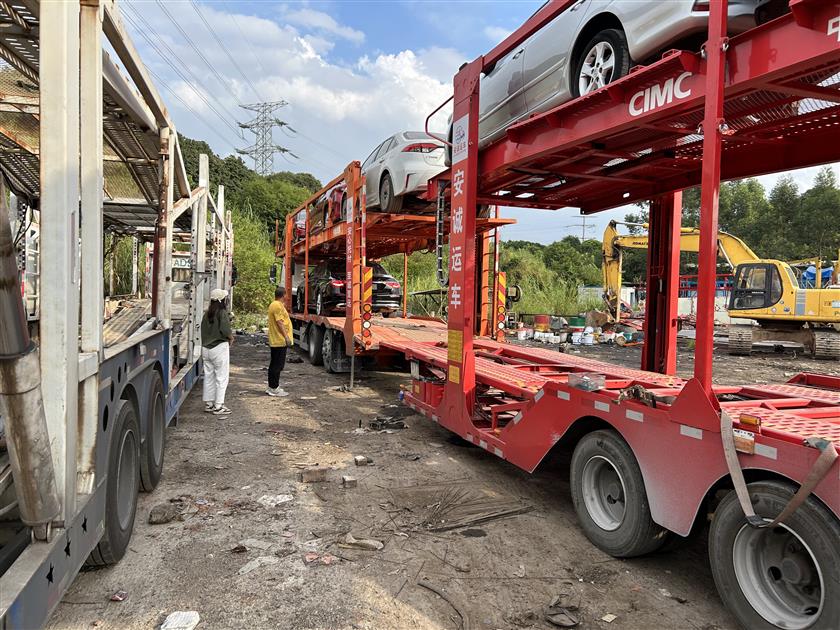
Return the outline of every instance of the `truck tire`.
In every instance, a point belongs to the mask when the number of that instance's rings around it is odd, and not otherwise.
[[[140,481],[141,489],[145,492],[150,492],[155,489],[160,480],[163,468],[166,437],[165,399],[161,377],[157,372],[153,370],[149,401],[147,407],[149,416],[147,420],[145,440],[141,446],[140,455]]]
[[[323,364],[323,337],[325,332],[324,328],[318,325],[311,325],[308,336],[308,354],[311,365],[318,366]]]
[[[734,491],[724,498],[715,511],[709,534],[709,551],[712,572],[720,597],[742,626],[751,630],[790,629],[821,629],[836,628],[840,612],[840,521],[814,497],[810,496],[784,523],[772,528],[757,529],[748,525]],[[749,491],[756,514],[769,518],[777,516],[794,494],[797,486],[789,482],[773,480],[749,484]]]
[[[836,360],[840,359],[840,333],[833,330],[813,330],[813,354],[815,359]]]
[[[571,463],[571,489],[573,502],[584,533],[599,548],[612,556],[621,558],[637,556],[652,552],[662,546],[666,540],[667,530],[653,522],[640,469],[630,446],[613,430],[598,430],[584,436],[575,448]]]
[[[336,351],[336,332],[330,329],[326,329],[323,334],[322,349],[322,358],[323,364],[327,372],[334,373],[333,364]]]
[[[730,355],[735,355],[748,356],[751,354],[753,341],[752,340],[753,335],[752,326],[744,325],[730,325],[728,330],[729,334],[728,351]]]
[[[135,409],[129,401],[120,401],[113,419],[108,428],[110,434],[108,442],[108,462],[105,503],[104,533],[96,548],[92,551],[86,562],[89,566],[104,566],[116,563],[123,557],[131,538],[136,512],[140,477],[139,470],[140,453],[139,449],[140,437]]]

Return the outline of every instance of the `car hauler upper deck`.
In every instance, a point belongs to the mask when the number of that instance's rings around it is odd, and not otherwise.
[[[0,397],[0,518],[0,628],[42,627],[84,563],[102,565],[118,561],[127,548],[133,528],[138,489],[152,491],[161,476],[167,428],[200,373],[200,320],[210,288],[230,287],[233,238],[221,186],[215,199],[211,197],[207,157],[201,155],[197,187],[190,188],[174,125],[123,28],[117,5],[111,0],[44,2],[22,0],[0,5],[0,92]],[[151,294],[145,301],[135,294],[130,312],[105,321],[103,241],[106,234],[129,237],[151,245]],[[37,213],[39,230],[23,229],[15,240],[9,227],[8,190],[25,227]],[[173,259],[189,250],[189,265],[178,295],[173,295]],[[129,76],[125,77],[104,49],[105,37]],[[136,247],[133,292],[139,288]],[[20,248],[24,250],[25,268],[16,265]],[[20,277],[28,281],[21,301]]]
[[[840,622],[840,469],[834,444],[840,441],[840,378],[801,373],[786,383],[715,386],[712,381],[714,309],[719,181],[840,161],[840,1],[789,0],[790,13],[730,39],[726,37],[727,1],[696,4],[709,10],[709,37],[701,52],[674,51],[603,88],[511,126],[500,140],[478,151],[480,75],[559,14],[579,4],[574,0],[550,0],[498,47],[461,68],[454,80],[453,167],[429,187],[445,185],[451,192],[448,216],[449,247],[461,255],[449,265],[447,330],[436,342],[399,334],[380,341],[380,347],[408,358],[413,382],[405,403],[476,445],[528,471],[533,471],[553,448],[570,448],[572,497],[583,529],[592,542],[615,557],[630,557],[652,552],[674,535],[684,536],[710,517],[710,561],[721,598],[744,628],[836,628]],[[482,313],[477,269],[482,268],[478,207],[487,204],[553,209],[576,207],[586,214],[641,200],[651,200],[646,342],[640,371],[580,357],[501,343],[479,336]],[[675,377],[681,189],[702,187],[696,352],[693,379]],[[360,231],[350,223],[346,241],[353,245]]]

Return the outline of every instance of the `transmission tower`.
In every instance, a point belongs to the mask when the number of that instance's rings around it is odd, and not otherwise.
[[[278,127],[283,127],[288,125],[274,116],[275,111],[288,104],[284,100],[279,101],[240,105],[244,109],[255,112],[257,117],[246,123],[239,123],[240,127],[254,133],[256,137],[254,144],[244,149],[237,149],[237,153],[254,157],[254,168],[257,173],[264,176],[269,175],[273,172],[273,158],[275,153],[287,153],[297,158],[291,151],[273,142],[273,128]]]

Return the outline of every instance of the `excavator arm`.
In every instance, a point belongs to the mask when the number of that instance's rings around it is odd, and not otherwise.
[[[624,225],[635,225],[644,229],[644,233],[624,235],[617,233],[620,222],[611,221],[605,230],[602,245],[602,274],[605,300],[610,316],[615,319],[620,319],[620,312],[622,277],[622,249],[647,249],[649,242],[647,233],[648,224],[636,224],[620,223]],[[733,235],[725,232],[718,232],[718,249],[733,269],[743,263],[761,260],[744,241]],[[684,252],[699,252],[699,242],[700,232],[698,228],[685,227],[681,229],[680,250]]]

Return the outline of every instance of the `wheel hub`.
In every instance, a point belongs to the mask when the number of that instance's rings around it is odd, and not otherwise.
[[[733,545],[733,563],[735,574],[744,596],[757,613],[771,624],[791,630],[802,630],[811,626],[816,622],[823,605],[824,589],[822,574],[810,549],[796,533],[785,525],[780,525],[772,529],[758,529],[745,525],[736,536]]]
[[[588,513],[596,525],[605,531],[613,531],[621,525],[624,519],[626,508],[626,493],[623,479],[614,464],[604,457],[599,455],[591,458],[584,466],[582,476],[582,486],[584,503]]]
[[[611,44],[607,42],[597,42],[585,56],[579,74],[579,93],[583,95],[603,87],[612,81],[615,68],[616,58],[615,52]]]

